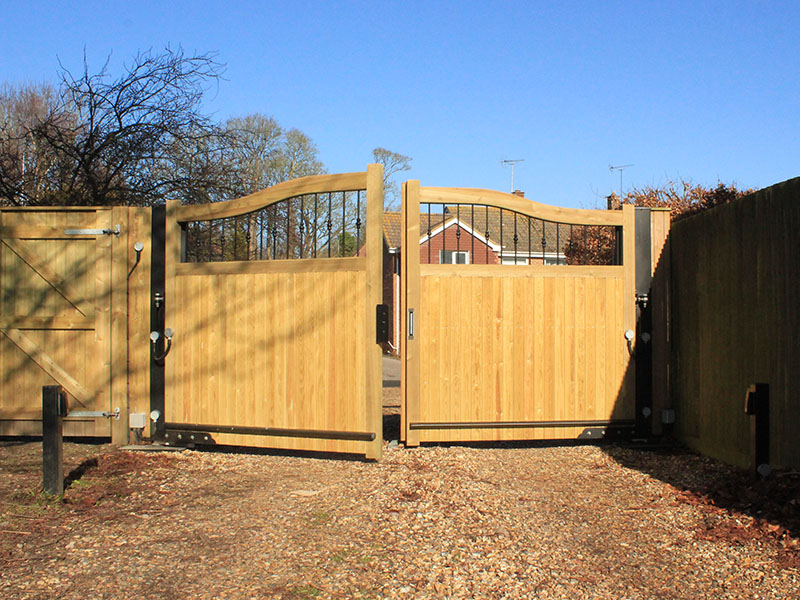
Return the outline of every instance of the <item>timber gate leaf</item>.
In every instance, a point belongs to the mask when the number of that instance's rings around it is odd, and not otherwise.
[[[381,301],[383,180],[381,165],[370,165],[366,172],[306,177],[290,181],[236,200],[204,205],[181,205],[176,200],[167,204],[165,325],[174,331],[170,355],[166,359],[165,429],[168,441],[179,443],[219,443],[287,449],[355,453],[378,459],[381,452],[381,347],[376,343],[375,312]]]
[[[518,196],[485,190],[421,187],[416,180],[404,184],[402,213],[403,253],[401,280],[404,334],[401,338],[402,376],[402,437],[409,446],[425,442],[522,440],[605,436],[634,426],[635,414],[633,365],[624,334],[635,329],[634,256],[634,215],[632,205],[616,211],[562,209],[535,203]]]

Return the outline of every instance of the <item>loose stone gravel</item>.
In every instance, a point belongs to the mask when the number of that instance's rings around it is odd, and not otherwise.
[[[41,496],[40,444],[5,444],[0,449],[0,598],[167,598],[595,598],[600,599],[799,598],[795,537],[771,535],[749,515],[721,509],[690,494],[694,482],[725,467],[690,454],[656,455],[647,451],[595,446],[387,447],[380,463],[266,454],[243,454],[184,451],[176,453],[130,453],[103,447],[67,444],[68,466],[84,470],[60,501]],[[657,463],[659,478],[649,473]],[[727,535],[750,530],[752,535]]]

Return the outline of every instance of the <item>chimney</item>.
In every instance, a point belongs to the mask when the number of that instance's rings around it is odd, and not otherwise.
[[[607,196],[607,210],[621,210],[621,204],[620,199],[616,192],[612,191],[611,195]]]
[[[513,190],[513,195],[525,198],[524,192],[520,190],[515,190],[514,192]]]

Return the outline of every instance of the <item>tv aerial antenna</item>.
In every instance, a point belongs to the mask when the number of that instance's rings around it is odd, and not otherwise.
[[[510,165],[511,169],[511,189],[510,191],[513,195],[514,191],[514,169],[516,164],[524,161],[526,159],[504,159],[500,162],[505,166]]]
[[[624,165],[615,166],[609,165],[609,171],[611,172],[615,171],[619,171],[620,181],[620,188],[619,197],[621,201],[623,197],[623,171],[628,168],[635,166],[634,164],[628,164]]]

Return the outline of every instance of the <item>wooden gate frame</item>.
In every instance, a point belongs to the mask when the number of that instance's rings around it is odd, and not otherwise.
[[[505,209],[535,218],[564,224],[617,226],[622,228],[623,293],[626,300],[623,309],[623,322],[626,330],[636,331],[635,254],[635,214],[633,205],[623,205],[622,210],[612,211],[561,208],[542,204],[518,196],[484,189],[421,187],[419,180],[410,180],[402,185],[401,229],[402,256],[401,271],[401,360],[401,432],[407,446],[417,446],[420,442],[420,431],[409,426],[420,421],[420,339],[409,337],[409,311],[418,311],[420,304],[420,256],[418,251],[420,236],[420,204],[488,205]],[[635,377],[626,378],[627,394],[635,394]]]
[[[184,248],[183,223],[233,217],[255,211],[278,202],[303,195],[332,192],[366,190],[366,256],[349,259],[304,259],[292,261],[300,271],[308,268],[312,261],[325,270],[335,270],[335,260],[364,261],[366,276],[366,291],[364,320],[365,352],[362,358],[365,362],[364,386],[366,403],[364,407],[366,427],[372,438],[364,441],[363,449],[367,458],[379,459],[382,451],[382,350],[376,339],[376,306],[382,303],[382,268],[383,166],[371,163],[365,172],[305,177],[288,181],[239,199],[204,205],[182,205],[176,200],[167,202],[166,229],[166,326],[174,321],[176,291],[176,275],[183,274],[247,273],[268,272],[276,263],[288,261],[236,261],[221,263],[182,263]],[[338,432],[291,430],[266,427],[231,427],[223,423],[192,424],[170,423],[170,415],[165,413],[166,429],[195,425],[195,430],[260,436],[268,440],[270,436],[319,439],[341,439],[333,436]],[[166,357],[166,393],[174,392],[179,375],[173,361]],[[181,331],[177,331],[175,344],[180,344]]]

